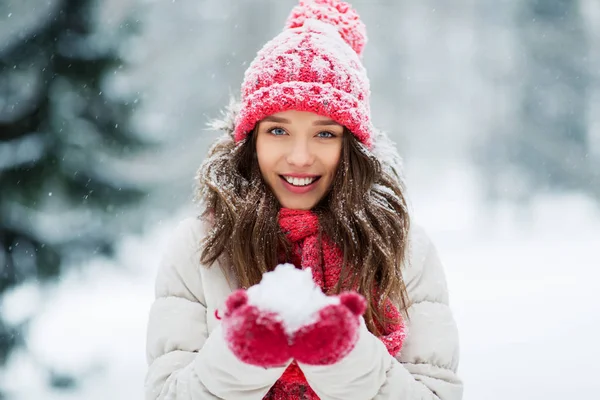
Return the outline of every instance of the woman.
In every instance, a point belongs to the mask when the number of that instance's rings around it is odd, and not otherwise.
[[[420,228],[410,224],[397,156],[385,134],[374,129],[370,119],[368,76],[359,58],[366,42],[365,27],[354,10],[340,0],[301,0],[288,19],[285,31],[266,44],[246,71],[240,103],[231,105],[226,120],[216,126],[226,132],[212,148],[198,175],[198,197],[204,209],[201,218],[184,220],[176,230],[158,271],[155,302],[151,308],[147,343],[149,368],[146,381],[146,399],[426,399],[461,400],[463,386],[456,373],[458,366],[458,332],[450,309],[444,272],[432,243]],[[257,287],[264,274],[283,262],[312,270],[314,282],[330,297],[347,291],[359,293],[365,300],[366,312],[348,351],[313,362],[291,359],[279,365],[250,361],[264,358],[269,338],[245,334],[242,328],[219,322],[219,311],[239,291]],[[240,344],[257,357],[244,358],[232,350],[232,328],[238,340],[252,340],[261,346]]]

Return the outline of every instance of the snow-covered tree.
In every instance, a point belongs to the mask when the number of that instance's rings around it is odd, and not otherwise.
[[[531,0],[522,2],[517,18],[522,47],[525,54],[525,66],[523,83],[521,87],[519,113],[522,126],[522,132],[514,132],[513,153],[516,162],[523,168],[525,173],[532,174],[537,185],[558,189],[584,189],[591,173],[586,155],[589,149],[587,130],[587,109],[589,80],[587,60],[589,49],[587,34],[577,0]]]
[[[590,116],[593,80],[591,37],[593,33],[587,26],[581,0],[528,0],[511,2],[511,6],[502,9],[509,12],[510,20],[501,20],[504,25],[495,38],[499,44],[510,42],[513,48],[512,54],[507,54],[503,47],[495,48],[492,40],[486,41],[490,46],[487,52],[494,55],[496,64],[489,64],[488,74],[497,80],[498,89],[495,93],[496,121],[485,137],[486,142],[478,158],[484,171],[489,197],[527,200],[537,193],[550,191],[559,192],[575,190],[586,193],[600,199],[600,174],[597,167],[599,161],[593,157],[593,144],[590,140]]]
[[[97,33],[95,17],[97,3],[93,0],[55,0],[43,2],[11,1],[0,4],[2,44],[0,48],[0,299],[7,290],[28,280],[43,281],[59,277],[68,265],[75,265],[95,255],[109,255],[119,237],[116,227],[126,225],[124,213],[128,206],[136,206],[147,194],[146,188],[124,173],[129,158],[150,146],[141,135],[133,133],[128,127],[128,118],[136,100],[111,97],[105,89],[107,78],[118,72],[122,65],[114,39]],[[0,319],[0,365],[5,362],[12,348],[20,342],[20,327],[10,327]]]

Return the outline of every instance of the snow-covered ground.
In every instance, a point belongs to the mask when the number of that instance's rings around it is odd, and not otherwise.
[[[600,215],[591,202],[575,195],[541,199],[530,204],[530,210],[518,211],[506,205],[493,213],[478,200],[476,186],[461,170],[449,171],[429,186],[415,187],[411,197],[417,220],[426,227],[436,244],[446,267],[452,304],[461,334],[461,375],[465,382],[465,400],[591,398],[600,388],[596,375],[600,349],[595,339],[600,337],[600,315],[596,290],[600,273]],[[147,315],[152,300],[154,273],[167,236],[178,220],[193,211],[185,210],[140,238],[129,238],[123,243],[117,265],[98,261],[84,271],[67,276],[54,288],[23,287],[9,295],[4,306],[10,321],[17,322],[36,312],[27,340],[32,351],[28,354],[18,352],[5,371],[0,372],[0,386],[9,392],[14,400],[103,399],[126,400],[143,398],[145,327]],[[49,390],[46,386],[48,375],[40,371],[39,365],[49,366],[58,374],[73,374],[84,378],[74,391]]]
[[[594,398],[600,390],[597,365],[600,358],[600,304],[598,292],[600,277],[600,208],[584,197],[573,195],[540,199],[531,203],[527,209],[504,206],[492,212],[477,201],[476,189],[461,171],[451,171],[443,178],[439,193],[428,190],[416,195],[414,207],[419,220],[430,232],[446,267],[451,303],[459,327],[461,346],[460,373],[465,382],[465,400],[538,399],[548,400]]]

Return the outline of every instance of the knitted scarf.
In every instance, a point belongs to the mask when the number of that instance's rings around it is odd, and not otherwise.
[[[291,263],[302,268],[311,268],[313,279],[321,288],[325,294],[331,294],[339,281],[340,277],[343,259],[342,251],[326,237],[322,236],[322,264],[321,260],[321,247],[319,243],[319,224],[317,215],[310,211],[281,208],[279,215],[279,225],[293,246]],[[263,399],[270,400],[296,399],[311,400],[318,400],[316,393],[311,389],[295,360],[286,370],[279,380],[274,385]],[[383,309],[385,316],[391,320],[400,322],[384,327],[381,339],[389,353],[394,357],[400,350],[404,337],[404,331],[401,316],[398,310],[391,301],[387,300]]]

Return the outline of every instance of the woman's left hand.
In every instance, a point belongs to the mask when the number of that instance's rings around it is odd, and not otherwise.
[[[318,312],[317,321],[301,328],[295,332],[291,340],[290,354],[300,363],[311,365],[330,365],[336,363],[345,357],[354,347],[359,336],[360,320],[366,309],[366,301],[364,297],[353,291],[339,295],[340,303],[326,306]]]

